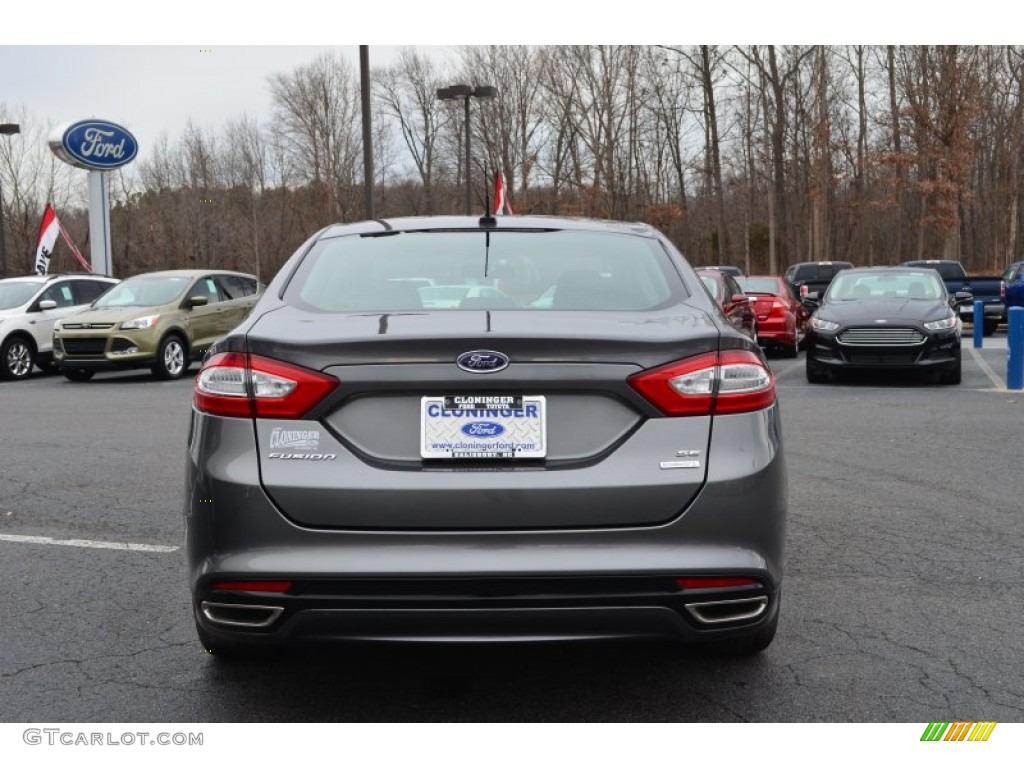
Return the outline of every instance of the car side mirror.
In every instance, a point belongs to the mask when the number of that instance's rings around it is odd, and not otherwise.
[[[820,306],[819,294],[815,293],[801,299],[801,304],[805,307],[813,311]]]
[[[207,305],[209,301],[209,297],[204,295],[194,295],[189,298],[189,304],[191,308],[201,307]]]
[[[972,302],[974,298],[972,292],[962,291],[956,291],[951,302],[954,306],[960,304]]]
[[[751,304],[754,300],[753,298],[744,294],[736,294],[731,297],[731,303],[735,305],[744,304]]]
[[[53,300],[43,300],[38,303],[38,307],[39,311],[43,311],[55,309],[57,306],[57,302]]]

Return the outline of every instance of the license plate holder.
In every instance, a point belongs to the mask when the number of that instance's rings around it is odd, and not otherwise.
[[[448,460],[494,460],[541,459],[547,456],[546,397],[538,395],[488,395],[471,395],[423,396],[421,400],[420,426],[421,458]]]

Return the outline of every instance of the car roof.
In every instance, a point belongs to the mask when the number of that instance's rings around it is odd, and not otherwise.
[[[881,272],[888,273],[899,273],[920,274],[923,272],[934,271],[927,267],[888,266],[880,265],[879,266],[857,267],[845,271],[851,273]]]
[[[112,278],[105,275],[97,275],[90,273],[49,273],[45,275],[28,275],[0,278],[0,281],[7,282],[18,282],[37,283],[42,284],[55,279],[72,277],[77,278],[85,278],[107,280],[117,282],[118,278]]]
[[[210,275],[229,275],[238,276],[255,279],[255,275],[228,270],[220,269],[175,269],[140,273],[125,279],[160,277],[187,277],[192,278]]]
[[[582,218],[532,215],[528,216],[493,216],[482,225],[480,216],[439,216],[401,217],[332,225],[321,231],[320,238],[328,238],[346,235],[392,231],[460,230],[467,231],[480,230],[568,230],[602,232],[657,237],[658,231],[646,223]]]

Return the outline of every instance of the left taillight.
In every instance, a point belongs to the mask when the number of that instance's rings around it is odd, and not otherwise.
[[[194,403],[197,410],[219,416],[294,419],[301,418],[338,385],[338,379],[321,372],[265,357],[234,352],[216,354],[205,362],[195,380]]]
[[[628,383],[667,416],[689,416],[743,413],[763,409],[773,404],[776,399],[776,388],[771,372],[754,353],[744,350],[727,350],[699,355],[645,371],[630,377]]]

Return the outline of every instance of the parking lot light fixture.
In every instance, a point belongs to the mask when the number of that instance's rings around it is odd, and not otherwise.
[[[472,197],[471,193],[472,185],[470,138],[471,134],[470,111],[470,99],[474,97],[479,98],[495,98],[498,94],[497,86],[485,85],[472,86],[464,84],[459,84],[437,89],[437,98],[445,101],[462,99],[464,103],[464,119],[465,135],[466,215],[472,215]]]

